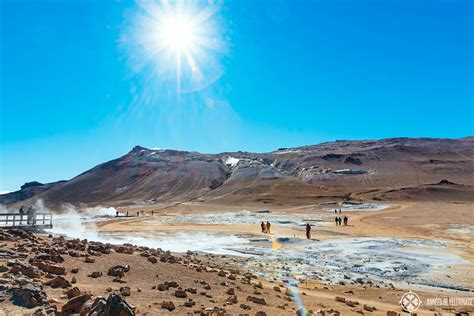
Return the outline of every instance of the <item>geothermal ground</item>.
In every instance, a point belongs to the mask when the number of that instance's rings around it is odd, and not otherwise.
[[[129,211],[130,217],[115,217],[116,208],[96,208],[79,211],[71,210],[56,217],[52,234],[116,244],[128,244],[177,253],[178,263],[160,262],[154,264],[141,256],[148,248],[135,248],[135,255],[114,253],[100,256],[91,264],[83,264],[84,258],[64,256],[66,269],[81,268],[76,275],[77,287],[96,296],[107,296],[109,291],[129,286],[132,294],[125,298],[141,313],[151,315],[165,315],[171,312],[162,307],[162,300],[171,300],[176,307],[173,312],[179,314],[200,313],[207,308],[220,308],[231,314],[253,314],[263,310],[269,315],[293,314],[300,308],[310,311],[324,310],[329,313],[337,311],[344,315],[360,314],[387,315],[388,311],[402,312],[399,301],[404,292],[415,291],[423,302],[417,313],[421,315],[431,315],[435,312],[449,314],[458,311],[474,311],[474,256],[473,239],[474,219],[470,214],[473,204],[434,203],[375,204],[311,206],[287,209],[283,208],[230,207],[192,203],[178,205],[133,206],[118,209],[121,213]],[[185,306],[186,299],[174,297],[174,291],[156,291],[156,285],[168,281],[177,281],[182,288],[198,288],[210,284],[209,295],[187,294],[195,303],[190,307]],[[114,282],[110,277],[91,278],[87,276],[94,270],[106,274],[108,268],[119,265],[130,265],[130,272],[123,277],[124,284]],[[52,290],[45,286],[48,297],[56,303],[59,310],[67,301],[62,290]],[[336,226],[334,222],[334,206],[343,210],[341,216],[348,215],[349,226]],[[260,221],[272,222],[271,234],[263,234],[260,229]],[[438,298],[457,298],[456,304],[434,305]],[[266,306],[246,300],[249,296],[266,299]],[[306,239],[304,228],[307,223],[313,226],[311,239]],[[227,291],[230,287],[235,289],[238,303],[234,303]],[[19,310],[15,305],[8,305],[7,311]],[[245,273],[253,275],[249,284],[245,278]],[[183,254],[192,251],[193,261]],[[297,295],[286,295],[286,288]],[[217,273],[221,270],[227,271],[221,276]],[[237,275],[229,278],[231,270]]]

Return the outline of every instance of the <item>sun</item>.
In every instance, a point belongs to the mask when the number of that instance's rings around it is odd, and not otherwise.
[[[220,20],[219,13],[221,5],[220,1],[201,1],[197,0],[189,1],[165,1],[147,1],[139,2],[138,12],[135,17],[132,29],[126,35],[125,40],[130,49],[130,57],[137,71],[145,72],[147,78],[154,78],[160,81],[161,87],[173,84],[176,88],[176,92],[185,93],[204,89],[217,80],[223,73],[221,60],[226,52],[226,46],[222,32],[223,27],[219,24]]]
[[[162,41],[164,46],[175,51],[176,53],[180,53],[184,51],[190,51],[196,43],[197,38],[196,34],[195,29],[191,23],[185,16],[181,15],[174,15],[165,18],[160,28],[157,40]]]

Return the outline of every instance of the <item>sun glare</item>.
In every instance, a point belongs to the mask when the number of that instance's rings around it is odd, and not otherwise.
[[[222,74],[221,59],[225,51],[225,45],[217,17],[220,7],[220,2],[208,1],[202,2],[196,1],[181,1],[139,2],[139,10],[134,21],[131,36],[126,37],[131,47],[131,56],[139,71],[147,71],[147,78],[151,74],[160,81],[161,85],[174,84],[178,93],[184,93],[203,89],[217,80]]]
[[[174,50],[179,53],[180,52],[192,49],[192,47],[196,40],[196,35],[190,22],[186,20],[184,16],[172,16],[166,18],[161,28],[158,40],[163,41],[164,46]]]

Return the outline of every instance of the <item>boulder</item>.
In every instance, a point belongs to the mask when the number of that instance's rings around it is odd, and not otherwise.
[[[66,304],[62,306],[61,311],[64,313],[72,314],[73,313],[79,313],[83,306],[87,301],[91,299],[91,298],[90,294],[86,293],[72,298],[68,300]]]
[[[146,259],[149,261],[154,264],[158,262],[157,258],[153,256],[150,256]]]
[[[64,267],[62,266],[46,262],[40,261],[35,261],[31,263],[36,266],[41,270],[45,272],[57,275],[65,275],[66,273],[66,271]]]
[[[12,288],[10,291],[12,295],[10,300],[16,305],[24,307],[29,308],[45,305],[48,303],[47,297],[40,284],[34,283],[27,283],[18,287]]]
[[[12,262],[9,261],[7,265],[11,266],[10,268],[10,272],[16,274],[22,274],[30,278],[39,278],[41,275],[40,271],[35,267],[28,263],[24,261],[19,260],[15,260]]]
[[[111,316],[133,316],[135,315],[134,310],[130,304],[126,302],[124,298],[118,293],[114,292],[115,293],[111,293],[107,299],[105,307],[104,315]],[[96,314],[99,315],[101,314]]]
[[[57,276],[52,279],[46,282],[45,281],[45,285],[51,286],[53,288],[66,288],[71,287],[71,286],[70,282],[65,279],[65,278],[61,276]]]
[[[49,253],[39,253],[39,254],[35,256],[35,261],[50,261],[56,263],[60,263],[64,262],[64,259],[58,251],[54,249],[55,250],[51,249],[50,248]]]

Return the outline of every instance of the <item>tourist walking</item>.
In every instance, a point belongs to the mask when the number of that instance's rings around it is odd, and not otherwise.
[[[306,235],[307,239],[311,239],[311,225],[310,227],[309,222],[306,226]]]
[[[348,217],[346,216],[345,215],[343,221],[344,219],[344,226],[347,226],[348,222]]]
[[[261,231],[262,233],[266,233],[266,226],[263,220],[261,223]]]
[[[266,224],[266,233],[270,234],[271,232],[271,225],[269,221],[267,221]]]

